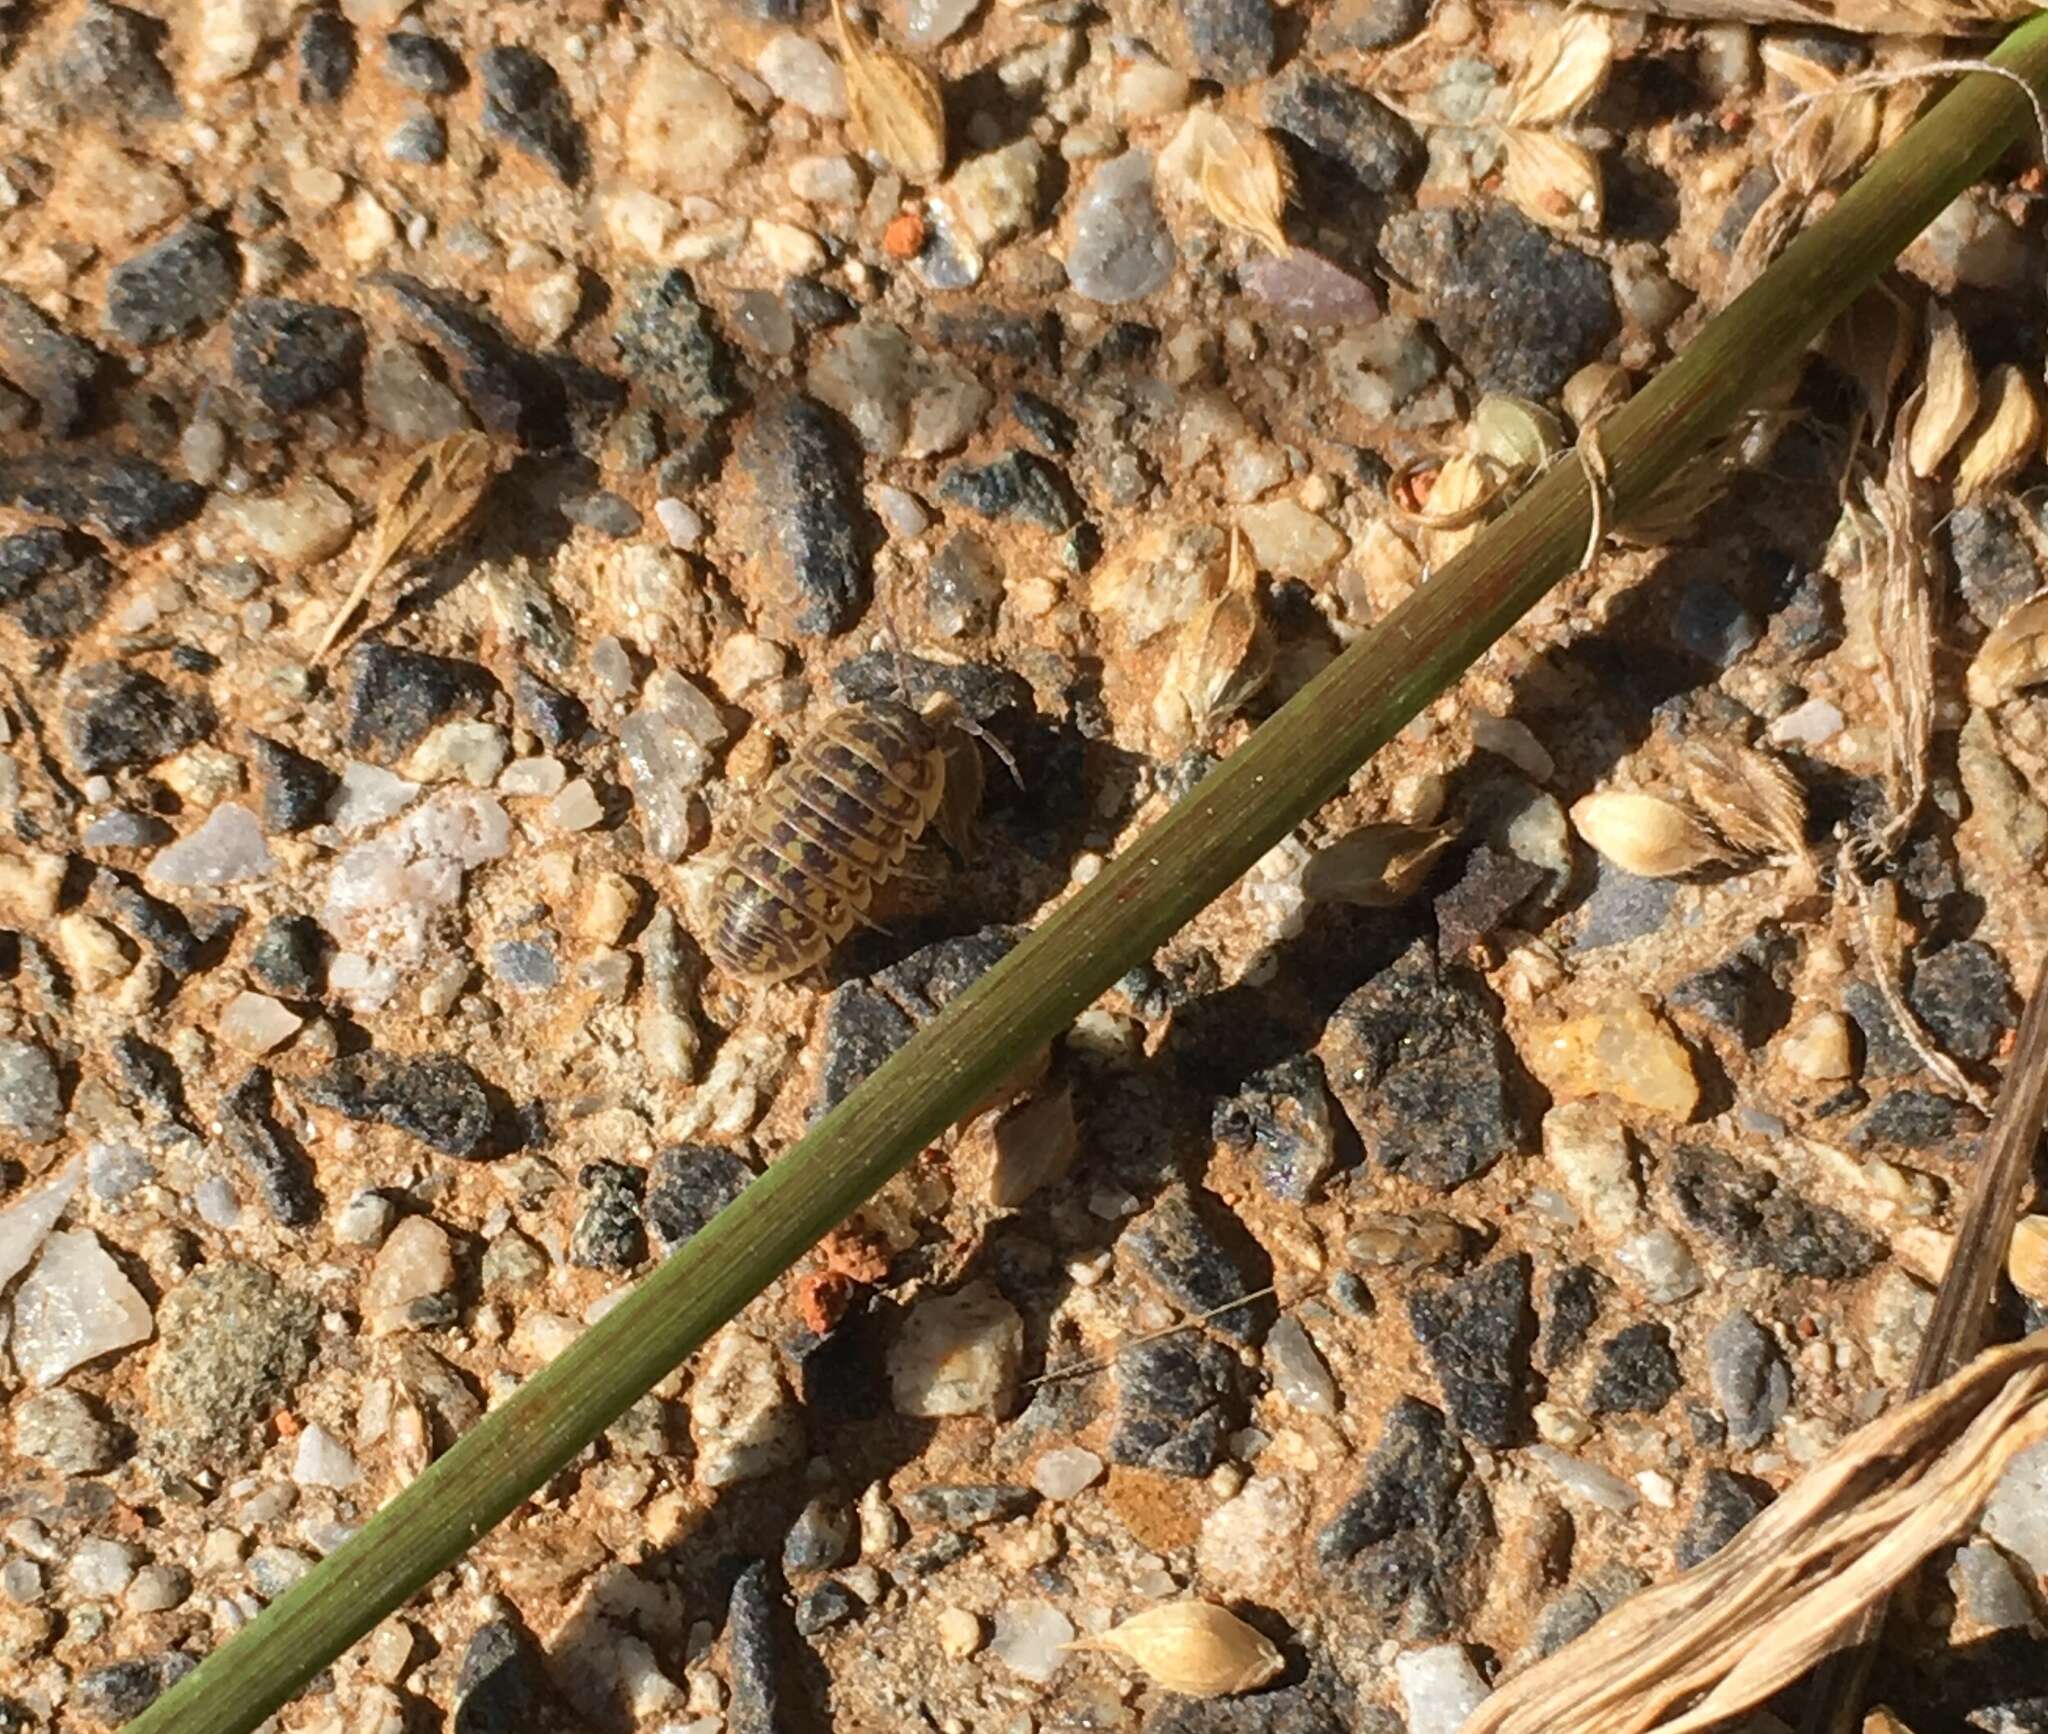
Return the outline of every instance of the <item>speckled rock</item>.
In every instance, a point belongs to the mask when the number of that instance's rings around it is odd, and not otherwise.
[[[63,703],[62,728],[71,760],[82,772],[97,772],[153,764],[204,737],[213,728],[214,714],[210,703],[202,694],[174,689],[156,676],[132,664],[108,661],[89,664],[72,677]]]
[[[230,354],[234,377],[274,413],[298,411],[336,392],[354,388],[368,345],[361,318],[347,309],[276,297],[258,297],[241,304],[230,317]]]
[[[310,1099],[353,1120],[384,1123],[449,1156],[468,1157],[481,1153],[490,1136],[495,1115],[484,1082],[468,1062],[451,1055],[394,1056],[376,1049],[338,1058],[322,1073],[302,1085]]]
[[[1376,1163],[1443,1191],[1487,1172],[1521,1137],[1520,1115],[1512,1089],[1512,1060],[1491,995],[1477,975],[1461,966],[1440,966],[1428,941],[1422,941],[1346,999],[1332,1018],[1318,1051],[1333,1090]]]
[[[1836,1210],[1812,1204],[1768,1171],[1746,1167],[1728,1155],[1699,1146],[1686,1146],[1675,1153],[1668,1167],[1669,1192],[1685,1223],[1714,1239],[1724,1256],[1740,1268],[1768,1267],[1790,1275],[1835,1279],[1860,1274],[1881,1255],[1881,1243]]]
[[[1483,389],[1545,400],[1554,397],[1575,369],[1597,356],[1619,331],[1620,319],[1606,266],[1556,239],[1506,205],[1443,208],[1397,214],[1383,227],[1379,244],[1388,262],[1415,288],[1443,340]],[[1498,293],[1503,282],[1517,285],[1511,297]]]
[[[1119,1352],[1115,1365],[1118,1408],[1107,1454],[1113,1462],[1191,1478],[1206,1475],[1222,1460],[1229,1434],[1243,1421],[1243,1373],[1236,1356],[1205,1337],[1191,1333],[1130,1345]]]
[[[106,357],[91,344],[63,330],[26,297],[12,289],[0,288],[0,376],[36,400],[42,433],[51,438],[66,438],[79,431],[87,418],[92,392],[106,365]]]
[[[1160,1288],[1185,1315],[1203,1317],[1209,1328],[1240,1342],[1257,1342],[1273,1313],[1267,1300],[1234,1307],[1230,1302],[1267,1286],[1270,1278],[1250,1262],[1256,1255],[1255,1244],[1219,1201],[1204,1193],[1199,1200],[1184,1186],[1169,1187],[1152,1209],[1123,1234],[1119,1243],[1139,1270]]]
[[[115,267],[107,279],[105,320],[108,330],[123,341],[140,346],[158,345],[213,324],[230,308],[239,287],[238,255],[231,239],[206,223],[191,222]]]
[[[148,543],[191,519],[206,500],[204,488],[176,477],[149,459],[97,449],[34,450],[22,456],[0,459],[0,501],[72,526],[93,528],[130,547]]]
[[[1178,260],[1174,241],[1155,200],[1153,190],[1154,161],[1149,153],[1134,151],[1111,159],[1094,170],[1078,204],[1065,264],[1073,289],[1092,301],[1114,305],[1142,299],[1166,287]]]
[[[868,606],[871,580],[861,524],[858,464],[842,425],[813,398],[792,394],[757,412],[735,443],[734,465],[742,483],[741,507],[748,539],[773,590],[772,600],[806,633],[837,634],[852,627]]]
[[[182,1462],[217,1466],[241,1461],[258,1447],[257,1428],[286,1403],[311,1364],[318,1332],[319,1308],[257,1265],[227,1259],[205,1265],[172,1290],[157,1309],[158,1344],[146,1369],[155,1448]]]
[[[705,1226],[718,1211],[738,1196],[751,1178],[751,1171],[739,1157],[718,1145],[684,1144],[666,1147],[657,1156],[648,1174],[644,1208],[645,1218],[666,1253],[676,1251]]]
[[[73,531],[40,528],[0,539],[0,605],[29,637],[46,643],[76,639],[99,618],[114,580],[113,572],[98,543]]]
[[[712,421],[728,413],[742,400],[731,354],[687,273],[673,269],[646,283],[621,317],[613,338],[621,363],[663,409],[692,421]]]
[[[1228,86],[1242,85],[1265,76],[1271,68],[1276,49],[1275,21],[1270,0],[1180,0],[1180,11],[1195,71],[1200,77]]]
[[[1355,183],[1371,193],[1388,194],[1413,184],[1422,172],[1426,152],[1411,126],[1364,89],[1337,76],[1299,64],[1266,88],[1263,111],[1268,125],[1296,139],[1310,150],[1341,165]]]
[[[575,185],[584,175],[584,137],[555,69],[538,54],[521,45],[502,45],[486,49],[478,58],[478,70],[485,93],[483,124],[486,132],[509,141],[516,148],[547,166],[564,184]]]
[[[1710,1467],[1703,1473],[1699,1490],[1674,1549],[1674,1563],[1679,1570],[1686,1570],[1719,1552],[1775,1497],[1769,1488],[1753,1478]]]
[[[1512,1443],[1521,1426],[1533,1325],[1529,1307],[1530,1270],[1525,1258],[1511,1255],[1435,1289],[1411,1293],[1407,1302],[1410,1321],[1444,1392],[1446,1407],[1459,1432],[1479,1443],[1498,1448]]]
[[[1410,1641],[1442,1636],[1477,1607],[1492,1549],[1493,1527],[1490,1503],[1441,1412],[1406,1396],[1395,1403],[1365,1468],[1360,1486],[1316,1538],[1317,1566],[1357,1598],[1358,1611],[1386,1634]]]
[[[394,760],[417,746],[435,724],[454,716],[473,716],[489,711],[497,695],[496,683],[482,666],[459,659],[435,656],[369,639],[350,652],[346,667],[347,745],[355,752],[375,752]]]

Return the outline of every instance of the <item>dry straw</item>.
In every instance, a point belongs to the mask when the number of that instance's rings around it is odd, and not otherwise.
[[[1461,1734],[1699,1734],[1759,1704],[1825,1658],[1840,1633],[1973,1522],[2011,1458],[2048,1435],[2048,1331],[1979,1358],[1939,1387],[1858,1431],[1804,1475],[1721,1552],[1683,1576],[1630,1598],[1577,1641],[1510,1681],[1481,1705]]]

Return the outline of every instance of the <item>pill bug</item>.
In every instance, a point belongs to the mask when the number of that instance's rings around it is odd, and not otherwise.
[[[849,704],[832,713],[773,775],[736,837],[712,889],[709,956],[729,974],[759,984],[782,981],[822,962],[854,926],[864,922],[876,890],[900,869],[909,849],[936,818],[958,846],[947,819],[971,811],[980,794],[980,764],[969,742],[958,752],[949,737],[957,730],[987,738],[948,695],[938,694],[919,708],[893,698]]]

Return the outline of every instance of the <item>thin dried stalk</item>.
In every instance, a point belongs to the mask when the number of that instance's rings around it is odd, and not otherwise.
[[[352,590],[329,621],[312,657],[315,663],[327,657],[381,578],[405,565],[416,564],[451,544],[467,527],[494,475],[496,454],[489,438],[474,432],[458,432],[417,450],[392,469],[381,490],[370,555]]]
[[[1807,806],[1802,786],[1780,759],[1739,741],[1695,738],[1686,744],[1683,767],[1690,796],[1724,838],[1742,852],[1800,868],[1809,879],[1817,879],[1817,867],[1806,839]]]
[[[1586,1634],[1491,1695],[1464,1725],[1466,1734],[1698,1734],[1757,1705],[1821,1660],[1840,1631],[1973,1522],[2011,1458],[2048,1435],[2048,1331],[1980,1357],[1944,1384],[1852,1434],[1715,1556],[1674,1581],[1631,1597]]]
[[[1901,1035],[1937,1082],[1953,1095],[1986,1112],[1990,1104],[1985,1092],[1962,1072],[1956,1061],[1942,1050],[1907,999],[1900,977],[1899,962],[1908,947],[1898,919],[1896,884],[1887,878],[1867,885],[1854,870],[1853,845],[1844,844],[1837,878],[1851,890],[1863,939],[1864,954],[1876,986]]]
[[[941,87],[928,71],[905,57],[875,46],[849,22],[842,0],[833,0],[833,13],[843,57],[849,110],[856,131],[870,148],[908,180],[921,184],[936,182],[944,173],[948,156],[946,119]]]
[[[2033,1164],[2048,1106],[2048,964],[2037,973],[1990,1125],[1983,1138],[1964,1207],[1957,1221],[1953,1252],[1944,1272],[1907,1386],[1917,1397],[1955,1374],[1977,1353],[1989,1331],[1998,1272]],[[1839,1636],[1840,1647],[1814,1679],[1805,1734],[1849,1734],[1862,1707],[1884,1617],[1882,1600]]]
[[[1866,479],[1863,491],[1868,520],[1875,526],[1878,566],[1873,574],[1870,538],[1858,533],[1861,571],[1878,585],[1875,638],[1877,683],[1887,722],[1887,749],[1892,815],[1875,840],[1882,853],[1891,854],[1911,830],[1925,799],[1933,732],[1935,683],[1933,593],[1927,558],[1932,515],[1926,485],[1911,472],[1905,442],[1894,442],[1885,481]],[[1920,401],[1917,392],[1906,407],[1909,418]]]
[[[1647,12],[1666,17],[1824,28],[1863,34],[1919,36],[1979,36],[1997,33],[2004,26],[2031,14],[2034,0],[1611,0],[1616,9]]]

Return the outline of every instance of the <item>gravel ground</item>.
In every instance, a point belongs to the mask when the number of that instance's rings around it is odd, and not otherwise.
[[[1928,49],[1616,15],[1599,78],[1535,102],[1560,14],[1419,0],[913,1],[868,23],[944,81],[948,169],[924,187],[864,148],[841,35],[815,0],[0,2],[0,1201],[0,1728],[116,1726],[247,1621],[577,1333],[1459,542],[1442,504],[1487,393],[1585,416],[1672,354],[1746,275],[1745,247],[1802,181],[1791,100]],[[1982,639],[2038,588],[2040,427],[1996,465],[1971,415],[1925,471],[1935,684],[1928,740],[1897,720],[1900,646],[1837,519],[1862,417],[1856,356],[1836,346],[1752,440],[1753,464],[1662,547],[1619,547],[1561,588],[1292,840],[1096,1006],[988,1113],[945,1140],[273,1725],[350,1734],[565,1728],[681,1734],[1450,1733],[1491,1682],[1706,1554],[1903,1386],[2040,935],[2048,706],[1963,679]],[[986,789],[958,847],[928,839],[821,967],[763,987],[708,961],[723,852],[796,742],[899,691],[946,696],[1019,766],[949,743]],[[2048,1454],[2033,1452],[1900,1618],[1881,1688],[1913,1732],[2048,1730]],[[1951,308],[1985,387],[2039,394],[2044,259],[2035,170],[2009,165],[1912,250],[1899,296]],[[1285,1671],[1253,1696],[1181,1699],[1080,1638],[1184,1594],[1229,1605],[1280,1645]],[[422,448],[473,430],[498,470],[472,521],[375,573],[389,477]],[[1191,109],[1292,169],[1283,258],[1186,164]],[[1715,746],[1763,751],[1794,792],[1771,842],[1741,837],[1695,780]],[[1868,144],[1907,117],[1918,86],[1867,97]],[[2003,1296],[2007,1329],[2048,1322],[2040,1283]],[[1853,873],[1835,847],[1891,830]]]

